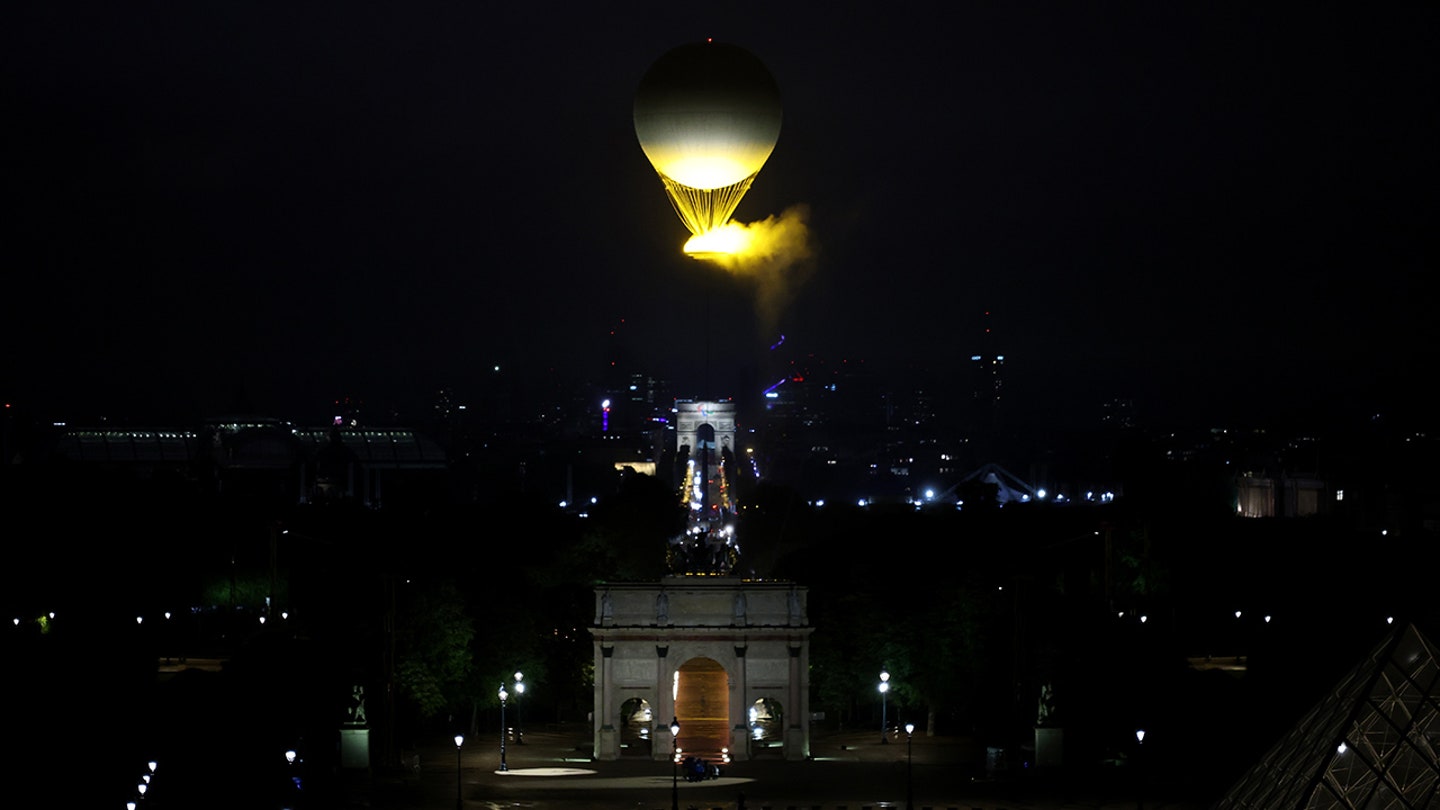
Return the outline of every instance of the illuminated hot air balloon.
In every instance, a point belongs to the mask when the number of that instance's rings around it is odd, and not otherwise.
[[[750,52],[738,46],[707,41],[678,46],[662,55],[642,77],[634,102],[634,126],[640,146],[656,170],[679,217],[697,239],[725,225],[777,144],[782,114],[779,90],[767,68]]]

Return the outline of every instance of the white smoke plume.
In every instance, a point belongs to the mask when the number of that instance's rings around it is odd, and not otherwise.
[[[807,222],[809,215],[808,206],[801,204],[789,208],[779,215],[751,223],[731,223],[726,227],[742,230],[747,240],[746,248],[735,254],[708,254],[702,258],[722,268],[734,276],[750,280],[755,286],[755,306],[761,334],[773,334],[777,331],[781,315],[813,271],[816,251]]]

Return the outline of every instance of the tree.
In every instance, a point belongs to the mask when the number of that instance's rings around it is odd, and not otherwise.
[[[443,580],[428,588],[420,587],[408,593],[398,610],[396,626],[396,681],[401,696],[411,701],[422,719],[432,718],[446,708],[456,708],[464,702],[474,667],[471,643],[476,634],[473,620],[468,613],[464,599],[453,581]]]

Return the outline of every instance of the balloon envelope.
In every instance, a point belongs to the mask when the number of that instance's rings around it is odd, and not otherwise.
[[[757,57],[744,48],[727,44],[707,42],[682,45],[663,54],[642,77],[634,102],[634,126],[641,148],[657,171],[665,178],[694,190],[712,190],[732,186],[752,178],[769,157],[777,142],[781,121],[780,93],[773,77]]]

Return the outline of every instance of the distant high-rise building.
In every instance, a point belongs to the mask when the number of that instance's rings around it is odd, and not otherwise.
[[[1133,399],[1116,397],[1101,404],[1101,423],[1107,427],[1128,429],[1136,427],[1135,406]]]
[[[362,425],[362,413],[364,404],[360,399],[348,396],[341,396],[336,398],[332,404],[332,421],[334,426],[341,427],[355,427]]]
[[[970,424],[975,433],[994,433],[1002,426],[1002,398],[1004,391],[1004,366],[1005,356],[996,349],[996,342],[991,320],[991,313],[988,309],[983,315],[982,330],[978,352],[971,355],[972,383]]]
[[[611,389],[618,390],[623,386],[626,379],[633,370],[631,358],[632,353],[625,318],[621,317],[608,331],[605,358],[606,367],[601,385]]]
[[[626,318],[621,318],[608,330],[604,364],[599,376],[598,390],[592,392],[587,408],[600,408],[601,417],[595,428],[612,437],[637,435],[667,421],[672,402],[669,398],[668,381],[639,367],[635,361]]]
[[[436,392],[432,403],[433,417],[440,423],[447,424],[455,417],[457,410],[457,404],[454,400],[454,391],[448,387],[441,387]]]

